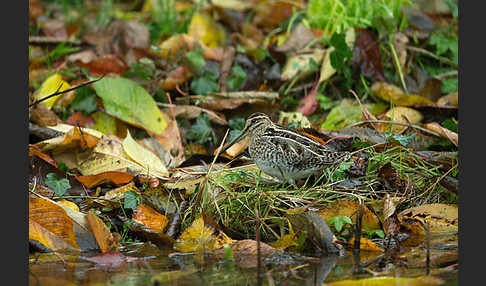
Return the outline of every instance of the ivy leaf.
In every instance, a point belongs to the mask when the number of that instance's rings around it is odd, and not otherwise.
[[[131,190],[129,191],[124,192],[124,208],[126,209],[130,209],[134,210],[140,203],[140,198],[136,192]]]
[[[385,132],[384,134],[386,138],[387,141],[393,141],[397,142],[403,146],[406,146],[411,143],[411,142],[416,135],[417,134],[413,133],[407,136],[405,135],[397,134],[389,132]]]
[[[337,232],[340,232],[345,224],[349,224],[352,225],[352,222],[350,218],[346,216],[334,216],[328,220],[328,224],[331,225],[333,225]]]
[[[185,60],[187,65],[197,74],[198,74],[206,63],[206,62],[203,56],[203,51],[201,48],[197,48],[185,54]]]
[[[45,181],[46,185],[54,191],[59,197],[63,195],[71,187],[68,179],[65,178],[59,179],[55,173],[49,173],[46,175],[46,179]]]
[[[236,90],[240,88],[245,80],[246,80],[247,76],[246,72],[242,69],[242,67],[236,64],[235,64],[232,69],[232,73],[229,77],[227,81],[227,83],[228,87],[232,90]]]
[[[216,81],[217,77],[218,76],[209,71],[205,71],[202,76],[191,81],[190,90],[196,94],[205,95],[207,95],[217,91],[219,87]]]
[[[187,139],[195,141],[196,143],[203,144],[211,140],[212,134],[213,136],[213,131],[211,127],[209,118],[207,114],[203,112],[197,117],[195,124],[192,125],[189,129],[186,134]]]
[[[344,65],[345,59],[349,58],[353,55],[351,50],[347,45],[345,39],[345,34],[342,34],[334,33],[330,39],[330,45],[334,47],[336,49],[335,50],[331,52],[330,57],[331,65],[337,70],[341,70]]]
[[[96,111],[97,107],[95,100],[95,96],[94,92],[90,87],[86,86],[80,88],[76,90],[76,96],[73,101],[71,107],[73,110],[78,111],[82,111],[87,114],[89,114],[95,111]]]

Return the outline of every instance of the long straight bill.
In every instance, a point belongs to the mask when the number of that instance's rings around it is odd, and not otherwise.
[[[233,145],[245,137],[247,134],[248,127],[245,127],[238,136],[225,146],[219,151],[218,156],[222,154]]]

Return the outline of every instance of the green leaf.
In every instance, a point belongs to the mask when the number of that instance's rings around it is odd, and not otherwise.
[[[450,118],[445,120],[440,124],[444,127],[452,131],[457,133],[458,131],[458,123],[454,118]]]
[[[126,209],[130,209],[134,210],[140,203],[140,198],[138,194],[134,191],[131,190],[129,191],[124,192],[124,208]]]
[[[331,46],[335,47],[335,50],[331,52],[330,57],[331,65],[337,70],[341,70],[344,65],[344,63],[346,59],[351,57],[352,56],[352,52],[351,50],[346,43],[345,38],[345,34],[340,34],[336,33],[331,36],[330,43]]]
[[[385,234],[383,230],[379,229],[377,230],[372,230],[367,233],[367,236],[371,238],[373,238],[375,235],[381,238],[384,238],[385,236]]]
[[[73,110],[78,111],[82,111],[86,114],[89,114],[95,111],[96,111],[97,107],[95,100],[95,95],[93,91],[90,87],[86,86],[80,88],[76,90],[76,96],[73,101],[71,107]]]
[[[447,94],[459,91],[458,90],[458,78],[451,78],[447,79],[443,79],[442,82],[441,89],[441,93],[446,94]]]
[[[218,91],[219,86],[218,85],[216,81],[217,77],[218,76],[209,71],[205,71],[202,76],[193,80],[192,81],[190,87],[192,92],[199,95],[208,95],[214,92]]]
[[[59,179],[55,173],[48,173],[46,176],[45,184],[50,188],[57,194],[55,195],[62,196],[71,187],[68,179],[65,178]]]
[[[247,76],[246,72],[237,64],[235,64],[232,69],[232,73],[229,77],[227,81],[227,83],[228,87],[232,90],[236,90],[240,88],[245,80],[246,80]]]
[[[196,143],[203,144],[211,140],[212,135],[213,131],[211,127],[210,122],[208,115],[204,112],[202,112],[197,118],[195,124],[192,125],[189,129],[186,134],[187,139],[195,141]]]
[[[350,218],[346,216],[334,216],[328,220],[328,225],[333,225],[337,232],[340,232],[345,224],[349,224],[352,225],[352,222]]]
[[[102,98],[106,113],[131,124],[145,129],[157,135],[161,135],[167,126],[161,112],[152,96],[143,88],[130,79],[118,77],[112,78],[104,78],[93,84],[98,96]]]
[[[228,125],[231,129],[242,130],[244,129],[245,123],[246,122],[244,118],[239,117],[235,117],[230,119],[229,118]]]
[[[384,136],[385,135],[387,141],[393,141],[397,142],[403,146],[406,146],[411,143],[413,139],[416,135],[416,133],[413,133],[407,136],[407,135],[396,134],[394,133],[388,132],[384,132]]]
[[[198,74],[206,63],[206,62],[203,56],[203,51],[201,48],[197,48],[185,54],[185,57],[186,63],[191,69],[194,73]]]

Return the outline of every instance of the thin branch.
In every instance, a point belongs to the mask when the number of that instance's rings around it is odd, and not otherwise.
[[[93,83],[98,81],[102,79],[105,75],[102,75],[100,78],[86,82],[74,87],[67,89],[63,91],[59,92],[59,90],[62,85],[58,88],[56,92],[41,99],[40,99],[29,105],[29,108],[37,104],[54,96],[66,93],[79,88]]]
[[[441,134],[434,132],[414,124],[398,122],[382,120],[366,120],[358,122],[357,122],[346,127],[353,127],[367,123],[383,123],[399,125],[405,126],[417,129],[429,134],[432,135],[440,137],[442,136]]]

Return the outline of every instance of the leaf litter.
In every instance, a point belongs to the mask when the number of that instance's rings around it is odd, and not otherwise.
[[[51,251],[71,264],[73,251],[90,264],[81,275],[89,273],[93,264],[116,272],[144,261],[157,268],[139,279],[170,283],[182,278],[195,282],[197,272],[207,276],[210,281],[233,281],[222,272],[256,283],[259,277],[243,270],[257,268],[273,285],[290,277],[290,284],[300,285],[299,277],[319,277],[320,282],[332,285],[370,283],[420,285],[439,285],[447,281],[457,282],[458,178],[457,6],[450,2],[447,10],[432,16],[425,6],[407,1],[390,1],[379,6],[375,1],[363,1],[368,9],[356,9],[358,4],[345,1],[218,1],[195,3],[188,1],[142,1],[139,6],[107,1],[81,7],[77,2],[55,3],[29,0],[29,158],[29,241],[34,250]],[[218,156],[218,149],[244,130],[244,120],[253,112],[265,112],[273,120],[335,150],[351,150],[351,159],[292,185],[280,183],[259,170],[247,153],[248,137]],[[188,266],[169,270],[155,266],[156,257]],[[347,262],[316,269],[323,254],[328,260],[337,255]],[[219,271],[217,262],[234,263],[239,269]],[[143,247],[150,247],[157,256],[143,254]],[[352,260],[358,249],[362,259]],[[365,268],[366,276],[355,276]]]

